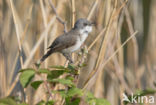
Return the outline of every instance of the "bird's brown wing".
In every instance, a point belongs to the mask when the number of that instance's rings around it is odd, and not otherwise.
[[[68,48],[74,45],[75,43],[76,45],[76,36],[74,35],[61,35],[61,36],[55,39],[55,40],[49,48],[50,49],[54,51],[54,52],[58,52],[63,50],[64,49]]]
[[[40,59],[40,62],[42,62],[49,56],[53,53],[55,52],[59,52],[63,50],[64,49],[68,48],[74,45],[75,43],[76,45],[77,35],[74,34],[76,33],[72,30],[67,34],[62,35],[58,37],[57,37],[50,47],[47,49],[49,49],[45,55]]]

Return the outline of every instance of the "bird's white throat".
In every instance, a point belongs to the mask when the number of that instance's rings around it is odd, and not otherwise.
[[[86,31],[88,31],[89,34],[92,30],[92,26],[87,26],[85,27]]]
[[[80,29],[80,34],[84,34],[87,33],[87,34],[91,32],[92,30],[92,26],[87,26],[82,29]]]
[[[80,41],[83,43],[86,39],[88,36],[88,35],[92,30],[92,26],[87,26],[82,29],[80,29]]]

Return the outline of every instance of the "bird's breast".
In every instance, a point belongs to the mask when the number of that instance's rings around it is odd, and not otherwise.
[[[86,39],[88,35],[89,34],[82,34],[84,35],[79,35],[77,38],[75,45],[72,46],[63,50],[64,53],[71,53],[79,49]]]
[[[88,33],[84,33],[81,35],[79,35],[80,42],[83,43],[84,43],[84,42],[88,36]]]

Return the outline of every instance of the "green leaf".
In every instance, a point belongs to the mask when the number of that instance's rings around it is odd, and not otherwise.
[[[44,105],[54,105],[54,101],[53,100],[51,100],[49,101]]]
[[[105,100],[107,99],[97,98],[96,101],[96,105],[112,105],[108,102],[110,101]]]
[[[65,97],[66,104],[64,105],[79,105],[80,101],[80,98],[78,97],[71,98],[73,97],[67,97],[66,99]]]
[[[87,98],[91,99],[95,98],[93,94],[91,92],[87,92],[86,94]]]
[[[62,89],[63,90],[55,90],[57,91],[54,90],[51,92],[55,94],[58,93],[64,98],[67,96],[66,92],[67,94],[66,90]]]
[[[42,100],[35,105],[45,105],[45,101]]]
[[[31,83],[31,85],[35,90],[39,88],[37,87],[41,86],[39,85],[43,83],[43,81],[35,81]]]
[[[70,70],[77,70],[74,68],[77,68],[73,65],[69,64],[67,68]]]
[[[39,69],[38,72],[39,73],[51,74],[51,71],[48,69]]]
[[[70,75],[66,76],[66,79],[73,81],[75,79],[71,76]]]
[[[16,101],[9,97],[5,97],[7,98],[0,99],[0,105],[17,105]]]
[[[24,88],[27,87],[30,82],[33,78],[35,74],[35,71],[33,70],[28,69],[28,70],[23,71],[20,76],[20,82]]]
[[[74,85],[72,81],[68,79],[51,79],[53,80],[49,80],[49,82],[53,82],[60,83],[65,85],[72,86]]]
[[[73,97],[74,96],[79,97],[83,96],[83,93],[81,89],[74,87],[73,87],[68,90],[63,90],[51,91],[54,93],[59,93],[61,96],[65,98],[66,96],[66,98],[69,97]]]
[[[87,92],[86,95],[86,99],[85,99],[87,103],[91,104],[96,103],[96,99],[92,93],[91,92]]]
[[[87,64],[83,63],[84,64],[77,65],[82,68],[83,67],[87,66]]]
[[[20,103],[22,104],[17,104],[20,105],[29,105],[25,103]]]
[[[95,98],[93,94],[91,92],[87,92],[86,95],[86,102],[90,104],[91,105],[95,104],[96,105],[112,105],[108,102],[110,101],[105,100],[107,99],[101,98]]]
[[[68,90],[67,95],[69,97],[76,96],[74,95],[78,96],[82,96],[83,95],[83,91],[81,89],[74,87],[72,87],[72,88]]]
[[[61,66],[50,66],[50,68],[53,68],[62,70],[66,70],[66,68],[65,67],[60,65]]]
[[[144,90],[138,90],[135,95],[143,96],[151,94],[155,94],[156,92],[156,90],[152,89],[146,89]]]
[[[57,78],[61,75],[69,71],[65,70],[52,70],[50,74],[48,74],[47,79],[49,80]]]
[[[32,68],[25,68],[27,69],[22,69],[18,72],[22,72],[30,70],[31,71],[36,71]]]

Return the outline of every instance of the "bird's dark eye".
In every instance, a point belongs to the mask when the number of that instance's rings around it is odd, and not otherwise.
[[[87,26],[87,23],[85,23],[82,25]]]

